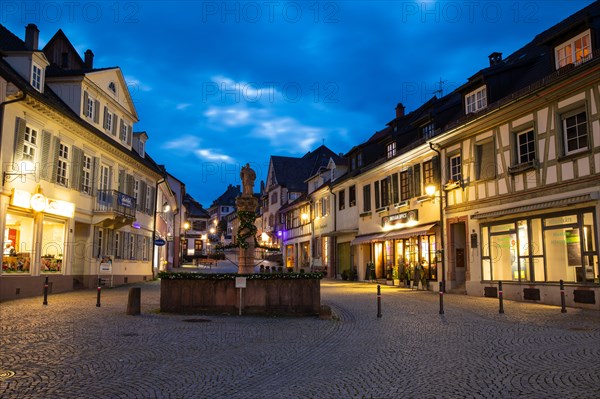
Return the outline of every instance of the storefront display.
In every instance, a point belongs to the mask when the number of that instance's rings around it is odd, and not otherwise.
[[[31,255],[33,248],[33,231],[34,221],[31,216],[13,212],[9,212],[6,216],[4,233],[2,267],[2,273],[30,273],[31,267]]]

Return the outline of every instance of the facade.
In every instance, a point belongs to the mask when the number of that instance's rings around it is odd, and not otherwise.
[[[209,240],[212,245],[219,244],[227,244],[231,242],[232,238],[232,229],[231,225],[228,225],[227,216],[236,212],[236,206],[235,199],[241,195],[241,190],[239,185],[231,185],[230,183],[224,193],[215,200],[208,209],[209,217],[210,215],[209,228]]]
[[[29,24],[26,29],[25,42],[0,25],[0,44],[3,53],[0,60],[1,130],[1,148],[0,153],[3,176],[0,200],[0,229],[3,233],[3,265],[0,274],[0,300],[40,294],[43,279],[48,277],[54,292],[95,285],[100,277],[112,284],[131,282],[152,278],[152,243],[156,202],[156,185],[162,174],[145,154],[146,134],[133,135],[132,128],[138,118],[120,68],[94,69],[92,52],[87,50],[84,62],[60,30],[41,51],[37,47],[39,32],[35,25]]]
[[[181,209],[181,204],[178,199],[177,180],[170,179],[164,167],[159,166],[163,171],[164,177],[157,182],[157,196],[155,214],[155,232],[153,241],[154,243],[153,265],[155,276],[158,271],[167,271],[172,269],[178,259],[176,255],[175,237],[177,234],[177,217]],[[174,185],[175,189],[171,189]]]
[[[186,193],[183,202],[185,210],[182,225],[183,231],[180,239],[181,245],[181,256],[183,260],[196,258],[211,252],[211,243],[208,238],[210,223],[210,217],[208,212],[190,194]]]

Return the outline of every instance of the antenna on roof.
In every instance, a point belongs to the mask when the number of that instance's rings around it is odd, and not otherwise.
[[[442,80],[441,76],[440,79],[438,83],[438,90],[436,90],[433,92],[436,96],[438,93],[440,98],[443,97],[444,88],[443,87],[446,82],[447,84],[447,81],[446,80]]]

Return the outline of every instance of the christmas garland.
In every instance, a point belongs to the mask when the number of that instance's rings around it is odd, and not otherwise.
[[[214,274],[206,273],[171,272],[161,272],[156,276],[160,279],[171,280],[235,280],[236,277],[245,277],[249,280],[271,280],[282,279],[287,280],[310,279],[322,279],[325,274],[321,272],[299,273],[291,273],[287,272],[281,273],[271,273],[249,274],[225,273]]]
[[[256,238],[257,229],[254,223],[255,219],[256,219],[255,212],[249,211],[238,211],[237,215],[240,224],[238,230],[235,243],[224,245],[216,244],[215,249],[219,251],[223,251],[227,249],[237,248],[248,249],[250,244],[246,240],[251,237],[254,239],[255,248],[264,249],[268,251],[279,251],[279,248],[268,247],[259,244]]]

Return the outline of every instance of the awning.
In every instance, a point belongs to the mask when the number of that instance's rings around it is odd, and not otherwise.
[[[416,236],[426,235],[432,227],[434,227],[437,223],[432,224],[424,225],[392,231],[386,234],[385,237],[386,240],[407,238],[411,237]]]
[[[359,231],[356,229],[350,229],[348,230],[333,231],[331,232],[321,234],[321,236],[327,237],[331,237],[349,234],[355,234]]]
[[[351,242],[351,245],[357,245],[365,243],[367,243],[375,241],[382,241],[386,234],[384,233],[378,233],[374,234],[369,234],[355,237]]]
[[[472,214],[471,219],[480,219],[491,218],[505,215],[516,214],[538,210],[559,207],[565,207],[574,204],[591,201],[597,199],[588,194],[550,201],[534,204],[488,212]]]

